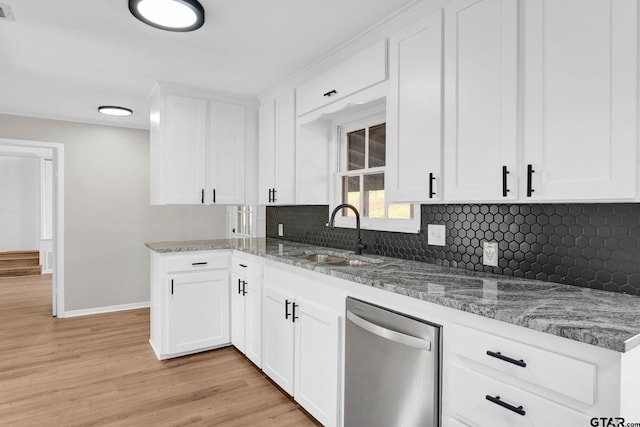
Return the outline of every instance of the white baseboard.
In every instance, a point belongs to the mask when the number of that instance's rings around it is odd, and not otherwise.
[[[58,317],[65,318],[99,314],[122,311],[137,309],[142,308],[146,308],[150,307],[150,301],[134,303],[129,304],[117,305],[78,310],[66,311],[63,316],[58,315]]]

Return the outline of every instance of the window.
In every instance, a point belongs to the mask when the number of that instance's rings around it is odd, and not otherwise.
[[[236,235],[241,236],[253,236],[253,231],[254,207],[246,205],[237,205],[235,213],[235,225],[234,229]]]
[[[414,214],[417,210],[412,204],[392,204],[387,202],[385,198],[386,142],[386,126],[384,114],[379,114],[368,118],[344,124],[338,127],[338,163],[336,184],[337,184],[335,204],[348,203],[356,207],[360,213],[362,228],[393,231],[417,232],[420,226],[419,215]],[[347,219],[356,215],[349,209],[344,209],[341,213],[342,218],[337,218],[336,225],[344,227],[349,227],[353,220]]]

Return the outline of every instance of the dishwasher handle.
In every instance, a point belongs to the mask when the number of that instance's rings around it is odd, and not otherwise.
[[[367,331],[386,339],[426,351],[431,351],[431,341],[394,331],[370,322],[355,314],[347,310],[347,319],[354,323],[354,324]]]

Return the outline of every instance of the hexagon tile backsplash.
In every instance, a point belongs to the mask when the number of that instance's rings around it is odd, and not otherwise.
[[[626,293],[640,295],[640,204],[552,204],[506,205],[479,204],[463,205],[421,205],[421,233],[413,234],[363,230],[363,240],[368,246],[369,253],[467,269]],[[278,237],[278,224],[284,224],[284,239],[299,242],[351,250],[355,242],[356,230],[337,228],[330,230],[325,226],[329,213],[328,206],[267,207],[267,237]],[[499,260],[497,268],[482,265],[482,241],[498,242],[499,248]],[[446,228],[446,246],[427,245],[427,224],[443,224]]]

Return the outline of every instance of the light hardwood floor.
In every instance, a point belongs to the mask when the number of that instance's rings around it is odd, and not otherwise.
[[[137,426],[308,426],[319,425],[293,401],[274,385],[240,353],[231,347],[160,362],[156,359],[149,345],[149,310],[145,309],[65,319],[51,318],[50,276],[0,279],[0,426],[87,426],[92,425]]]

